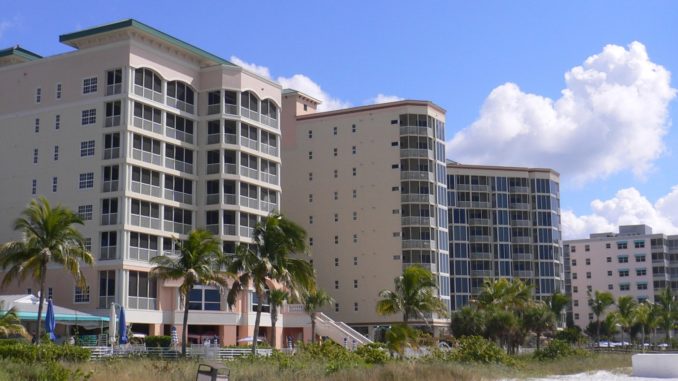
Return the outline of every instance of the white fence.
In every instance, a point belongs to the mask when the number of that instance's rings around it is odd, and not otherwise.
[[[119,357],[156,357],[166,359],[175,359],[181,357],[181,347],[171,348],[147,347],[143,345],[127,345],[118,347],[96,346],[84,347],[91,351],[91,360]],[[221,360],[230,359],[251,354],[251,348],[208,347],[203,345],[193,345],[187,348],[187,357]],[[257,355],[262,356],[270,356],[273,349],[257,349]]]

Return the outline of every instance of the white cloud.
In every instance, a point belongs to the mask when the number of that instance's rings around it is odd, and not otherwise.
[[[644,44],[633,42],[626,48],[614,45],[605,46],[602,52],[586,59],[582,65],[573,68],[565,74],[565,88],[561,92],[561,97],[555,100],[543,96],[523,92],[516,84],[506,83],[494,89],[484,102],[478,119],[447,142],[447,154],[452,160],[468,163],[549,167],[557,170],[567,178],[579,184],[629,169],[640,179],[652,168],[653,163],[665,150],[663,139],[669,127],[668,104],[675,96],[675,90],[670,85],[670,72],[649,60]]]
[[[15,25],[15,22],[8,20],[0,20],[0,39],[2,39],[5,33],[11,28]]]
[[[398,96],[392,95],[387,95],[380,93],[375,96],[375,97],[371,98],[364,103],[367,104],[377,104],[393,102],[400,101],[404,99],[404,98]]]
[[[235,64],[244,68],[249,71],[266,78],[271,80],[270,70],[266,67],[257,65],[252,63],[248,63],[235,56],[231,56],[230,61]]]
[[[563,210],[561,214],[562,231],[565,239],[587,238],[590,233],[617,232],[620,225],[645,224],[651,226],[656,233],[673,234],[678,233],[678,186],[674,186],[671,191],[653,204],[635,188],[628,188],[619,190],[612,199],[604,200],[597,199],[591,202],[591,214],[578,216],[570,210]]]

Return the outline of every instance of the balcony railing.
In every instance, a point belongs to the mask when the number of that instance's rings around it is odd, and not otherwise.
[[[120,83],[115,83],[113,84],[109,84],[106,86],[106,90],[105,95],[108,96],[118,94],[120,94],[122,90],[122,84]]]
[[[489,252],[471,252],[470,255],[470,259],[475,260],[492,260],[493,258],[493,254]]]
[[[244,117],[258,122],[260,119],[260,115],[258,112],[250,110],[244,107],[240,107],[241,112],[241,115]]]
[[[104,181],[102,185],[102,192],[113,192],[118,190],[119,182],[118,180],[113,180],[109,181]]]
[[[254,234],[254,229],[253,227],[241,226],[240,229],[240,235],[244,237],[253,238]]]
[[[193,173],[193,164],[191,163],[186,162],[170,158],[165,158],[165,167],[183,172],[191,174]]]
[[[193,134],[190,134],[167,126],[166,131],[166,136],[170,138],[172,138],[191,144],[193,144],[194,138]]]
[[[260,178],[261,180],[270,184],[277,185],[279,184],[279,179],[278,175],[265,172],[261,172],[260,174]]]
[[[162,93],[157,92],[151,89],[138,85],[134,84],[134,92],[135,94],[154,101],[161,103],[163,102],[163,97]]]
[[[100,294],[99,298],[98,309],[107,309],[111,307],[111,303],[115,303],[115,296],[101,296]]]
[[[434,181],[434,176],[433,172],[421,171],[401,171],[401,179],[408,180],[421,180]]]
[[[224,133],[225,143],[228,144],[237,144],[237,136],[234,134],[228,133]]]
[[[164,223],[164,230],[174,232],[180,234],[188,234],[190,231],[192,227],[190,224],[186,224],[170,221],[165,220]]]
[[[219,224],[210,224],[205,226],[205,229],[211,233],[215,235],[219,235]]]
[[[130,214],[130,222],[132,225],[160,230],[161,228],[161,222],[159,218],[134,214]]]
[[[192,114],[194,114],[195,106],[184,101],[173,98],[168,96],[167,99],[167,105],[171,107],[173,107],[185,112]]]
[[[144,130],[162,135],[163,133],[163,129],[162,124],[149,120],[134,116],[133,119],[133,125]]]
[[[158,310],[157,298],[139,297],[128,296],[128,303],[127,307],[130,309],[155,310]]]
[[[216,144],[220,143],[220,138],[221,134],[217,133],[218,134],[208,134],[207,137],[207,144]]]
[[[224,204],[235,205],[237,200],[236,199],[236,195],[234,194],[224,193]]]
[[[264,211],[269,212],[280,209],[277,203],[273,203],[264,201],[261,201],[260,205],[260,209]]]
[[[132,148],[132,158],[138,160],[157,165],[162,166],[162,157],[160,154],[156,154],[151,152],[145,151],[136,148]]]
[[[251,178],[255,179],[259,179],[259,171],[256,169],[251,168],[244,166],[240,165],[240,171],[241,175]]]
[[[469,221],[469,225],[474,226],[485,226],[490,225],[490,219],[486,218],[470,218]]]
[[[114,225],[118,223],[118,214],[116,213],[110,213],[106,214],[102,214],[101,217],[101,225]]]
[[[252,208],[255,209],[259,209],[259,200],[256,199],[243,196],[240,196],[240,205],[246,207]]]
[[[225,106],[224,112],[225,114],[234,115],[238,115],[238,105],[228,104],[223,105]]]
[[[525,261],[529,261],[533,260],[533,254],[529,253],[513,253],[512,258],[514,259],[512,260]]]
[[[532,238],[528,236],[515,236],[511,237],[511,242],[514,243],[530,243],[532,242]]]
[[[400,157],[403,158],[426,158],[433,159],[433,152],[432,150],[424,149],[401,149],[400,152]]]
[[[99,260],[113,260],[117,259],[117,246],[109,246],[105,247],[101,247],[100,249],[100,253]]]
[[[492,241],[492,237],[489,235],[472,235],[469,237],[469,241],[472,242],[490,242]]]
[[[219,173],[220,171],[220,163],[216,162],[218,163],[208,163],[206,166],[206,174],[212,174]]]
[[[514,269],[513,274],[515,277],[526,278],[531,278],[534,276],[534,272],[531,270],[515,270]]]
[[[119,126],[121,121],[121,116],[119,115],[112,115],[114,116],[109,116],[105,117],[104,126],[106,127],[110,127]]]
[[[235,236],[236,234],[236,225],[232,224],[223,224],[223,234],[226,235]]]
[[[509,188],[509,192],[514,193],[529,193],[529,187],[521,186],[510,186]]]
[[[220,104],[209,104],[207,107],[207,114],[210,115],[216,114],[220,114],[221,110],[220,109]]]
[[[407,126],[403,126],[401,127],[400,128],[400,135],[416,135],[433,137],[433,132],[432,128],[425,127]]]
[[[210,205],[214,204],[218,204],[220,202],[219,195],[218,193],[214,194],[207,194],[206,197],[206,204]]]
[[[435,219],[432,217],[410,216],[406,216],[401,218],[401,223],[403,226],[408,225],[416,225],[431,226],[435,224]]]
[[[261,115],[261,122],[264,124],[276,129],[278,129],[278,120],[267,116],[265,115]]]
[[[256,140],[241,136],[240,141],[241,145],[245,147],[250,148],[254,150],[258,150],[258,144],[257,140]]]
[[[509,208],[514,209],[525,210],[529,210],[530,208],[530,204],[528,203],[510,203],[509,206]]]
[[[224,173],[229,174],[237,174],[237,165],[232,163],[224,163]]]
[[[112,159],[116,159],[120,157],[120,149],[119,147],[116,147],[112,148],[105,148],[103,151],[103,159],[105,160]]]
[[[138,182],[131,181],[131,188],[132,192],[153,196],[158,198],[162,197],[162,190],[159,186]]]
[[[159,251],[156,249],[152,249],[136,247],[129,247],[129,258],[135,260],[143,261],[147,262],[154,257],[159,256]]]
[[[180,192],[168,189],[165,189],[165,198],[168,199],[178,202],[184,203],[187,204],[192,204],[192,194],[184,193],[185,192]]]
[[[421,240],[411,239],[409,240],[402,240],[402,248],[408,249],[409,248],[420,248],[435,249],[436,247],[436,242],[431,240]]]
[[[476,277],[492,277],[494,272],[491,270],[471,270],[471,276]]]
[[[489,192],[490,190],[490,186],[486,184],[473,184],[471,185],[471,189],[472,191],[481,192]]]
[[[510,225],[513,226],[525,227],[530,226],[530,221],[528,220],[510,220]]]
[[[401,202],[414,203],[433,203],[434,199],[433,195],[427,194],[401,194]]]
[[[491,208],[491,202],[483,201],[472,201],[471,203],[471,207],[474,208]]]
[[[279,152],[278,148],[273,146],[262,143],[260,147],[262,153],[263,153],[276,157],[278,157]]]

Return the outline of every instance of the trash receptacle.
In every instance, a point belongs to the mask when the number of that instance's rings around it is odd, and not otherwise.
[[[197,372],[196,381],[229,381],[230,372],[228,368],[223,365],[219,364],[199,364]]]

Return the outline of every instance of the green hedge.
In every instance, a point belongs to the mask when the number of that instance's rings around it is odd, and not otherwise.
[[[0,358],[5,359],[10,359],[25,362],[32,363],[37,361],[41,362],[62,361],[85,361],[90,359],[91,353],[89,349],[70,345],[56,345],[47,343],[39,345],[26,344],[22,343],[7,343],[4,345],[0,345]]]
[[[145,338],[145,342],[147,347],[161,347],[165,348],[170,347],[171,343],[171,337],[169,336],[149,336]]]
[[[456,349],[451,352],[451,359],[455,361],[466,362],[493,363],[498,363],[508,365],[514,365],[514,360],[509,356],[497,345],[493,342],[479,336],[467,336],[459,339],[458,346]]]

